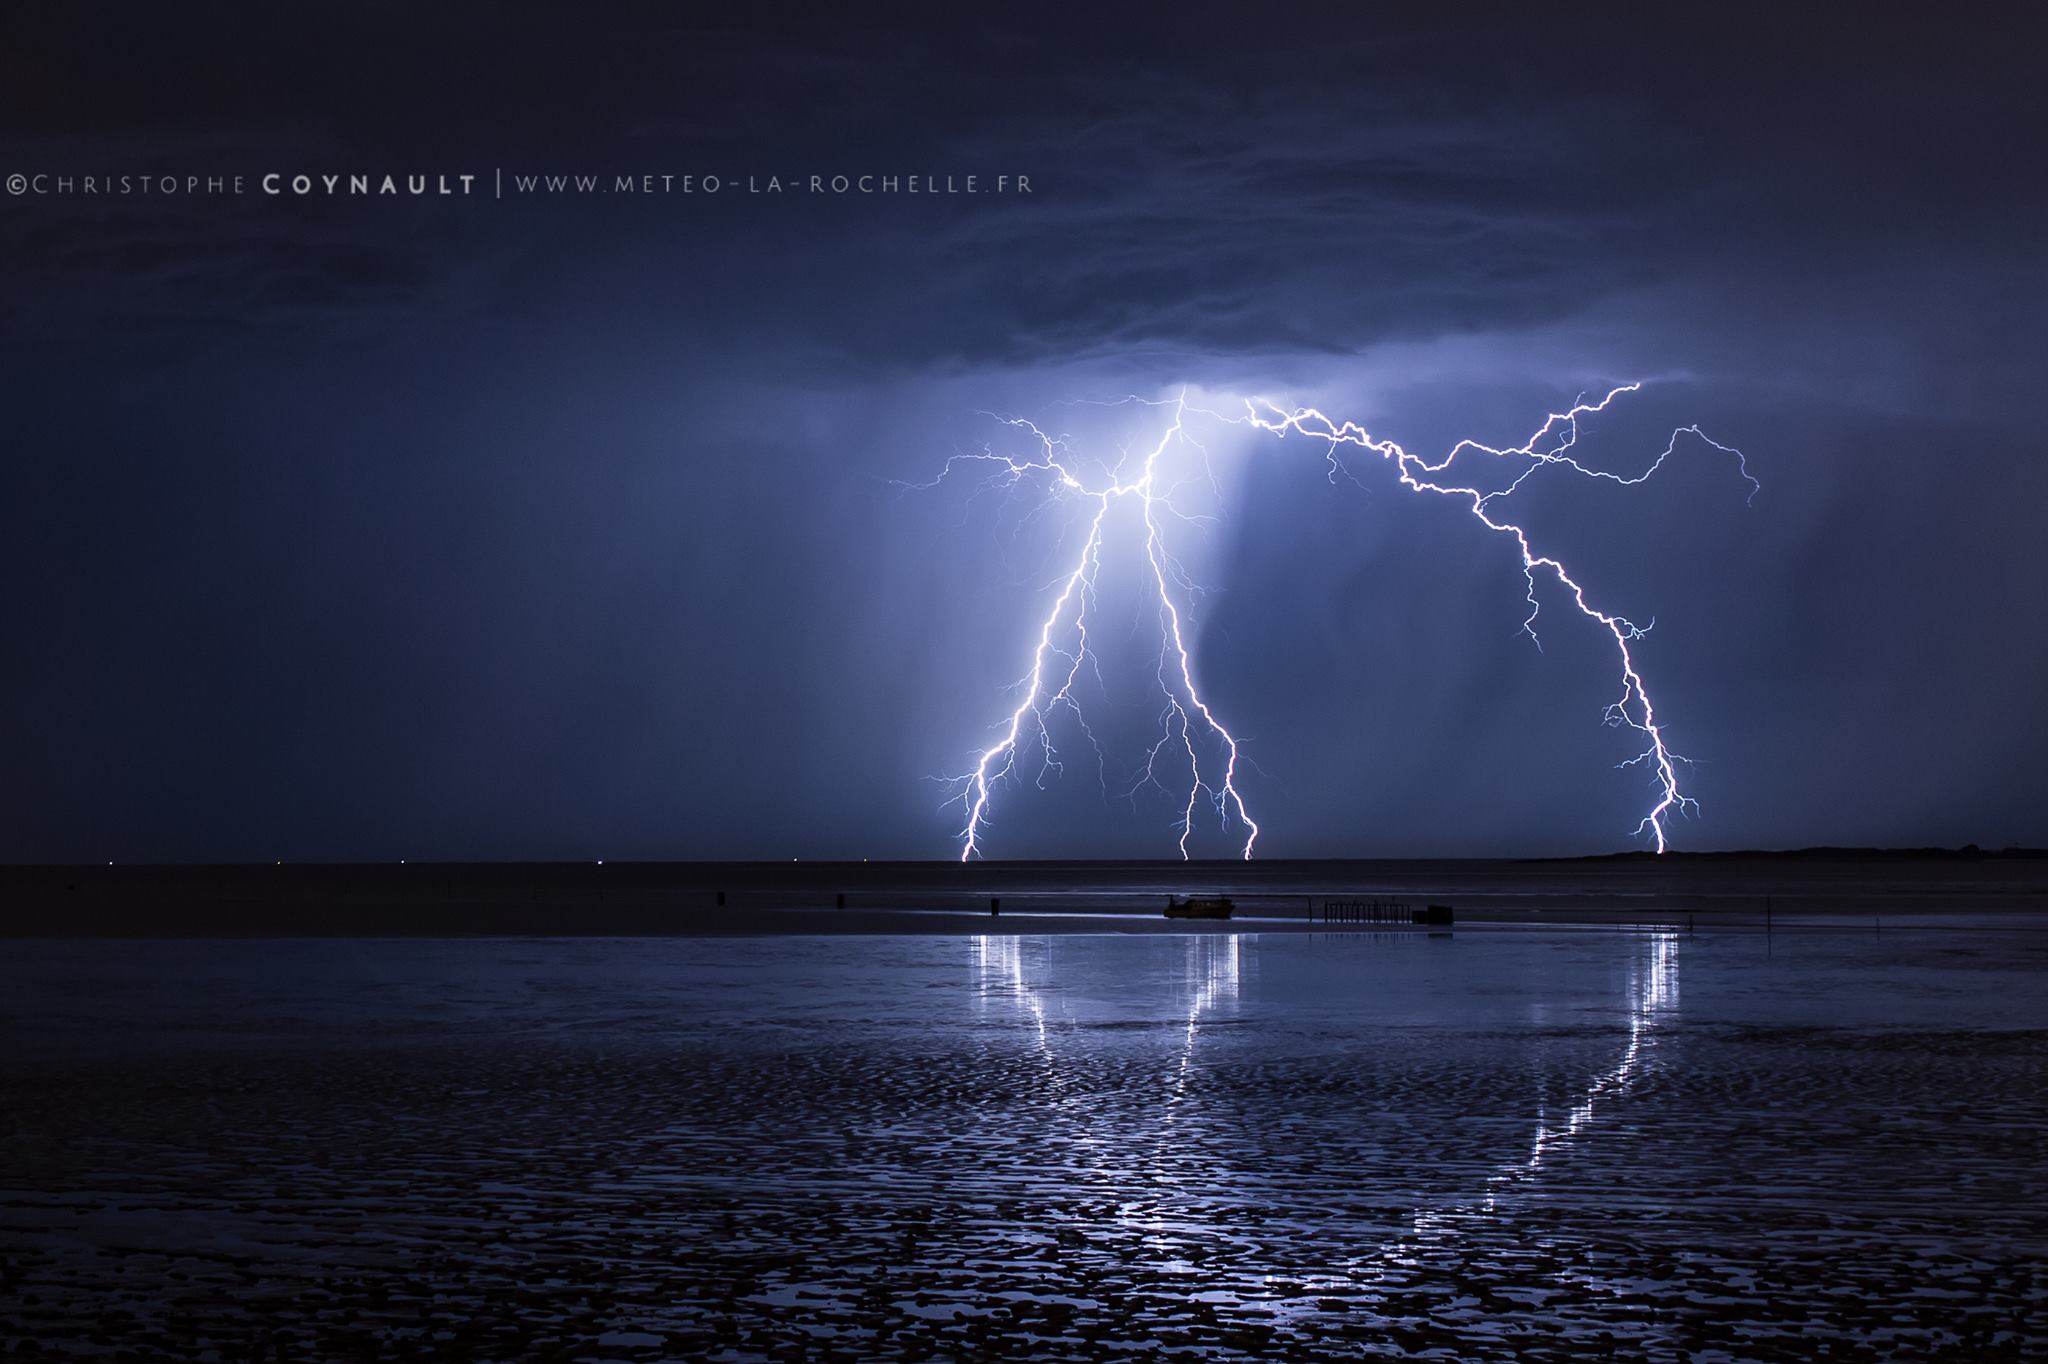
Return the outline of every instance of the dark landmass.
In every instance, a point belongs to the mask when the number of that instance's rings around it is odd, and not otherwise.
[[[1332,898],[1452,903],[1460,921],[1663,922],[1705,916],[1725,922],[1795,922],[1799,916],[1860,916],[2048,909],[2048,855],[2037,849],[1814,849],[1785,852],[1674,853],[1535,860],[803,862],[779,863],[457,863],[0,867],[0,936],[642,935],[806,931],[955,931],[967,927],[1133,927],[1157,917],[1172,896],[1228,896],[1237,906],[1237,924],[1310,926],[1319,902]]]

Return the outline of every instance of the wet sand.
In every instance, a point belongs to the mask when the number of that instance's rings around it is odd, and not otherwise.
[[[1577,1359],[2028,1359],[2048,1353],[2048,933],[2011,931],[1755,932],[1482,931],[615,940],[15,942],[0,964],[0,1323],[28,1357],[164,1359]]]

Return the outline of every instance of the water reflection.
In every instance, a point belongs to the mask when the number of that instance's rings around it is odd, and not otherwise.
[[[1099,953],[1074,950],[1070,977],[1054,969],[1058,940],[983,936],[971,944],[977,1013],[1017,1021],[1048,1087],[1040,1094],[1068,1116],[1067,1140],[1088,1153],[1071,1177],[1113,1197],[1115,1233],[1136,1238],[1146,1272],[1242,1303],[1257,1302],[1279,1322],[1318,1315],[1326,1298],[1368,1295],[1493,1235],[1478,1224],[1493,1216],[1514,1220],[1517,1195],[1533,1193],[1549,1168],[1616,1119],[1655,1062],[1657,1047],[1678,1016],[1680,937],[1660,933],[1628,942],[1619,1005],[1621,1027],[1615,1039],[1574,1033],[1566,1046],[1610,1051],[1556,1100],[1555,1078],[1539,1079],[1527,1110],[1534,1132],[1449,1189],[1440,1180],[1460,1177],[1455,1155],[1421,1170],[1375,1147],[1362,1171],[1377,1169],[1406,1191],[1388,1190],[1409,1209],[1373,1240],[1334,1243],[1322,1269],[1216,1283],[1215,1249],[1240,1240],[1227,1220],[1280,1215],[1267,1201],[1294,1175],[1278,1167],[1246,1166],[1241,1157],[1259,1141],[1225,1105],[1205,1102],[1203,1047],[1211,1025],[1238,1013],[1260,942],[1255,936],[1197,935],[1132,947],[1121,971],[1105,976]],[[1348,1016],[1335,1026],[1342,1057],[1352,1048],[1379,1049],[1419,1040],[1368,993],[1387,978],[1362,969],[1338,1004]],[[1470,998],[1452,994],[1434,998],[1452,1038],[1487,1025],[1463,1012]],[[1100,1084],[1103,1057],[1136,1046],[1136,1065],[1112,1088]],[[1367,1082],[1356,1100],[1374,1107],[1406,1097],[1427,1107],[1433,1098]],[[1268,945],[1293,970],[1300,942]],[[1236,1054],[1245,1066],[1271,1066],[1270,1052]],[[1406,937],[1374,947],[1401,950],[1423,944]],[[1264,1001],[1268,1009],[1288,1009],[1292,998]],[[1408,1075],[1387,1075],[1389,1084],[1412,1084]]]
[[[1602,1107],[1625,1094],[1634,1085],[1662,1026],[1675,1019],[1678,1003],[1677,936],[1660,933],[1649,940],[1646,952],[1632,962],[1628,999],[1628,1040],[1616,1065],[1593,1081],[1560,1124],[1552,1124],[1539,1112],[1538,1125],[1530,1155],[1517,1171],[1496,1177],[1497,1181],[1517,1179],[1536,1174],[1554,1148],[1575,1139],[1594,1123]]]
[[[1189,1069],[1194,1058],[1199,1025],[1204,1016],[1224,1003],[1235,1004],[1239,997],[1242,972],[1242,938],[1234,934],[1221,937],[1205,936],[1186,938],[1185,989],[1188,997],[1187,1018],[1179,1067],[1176,1073],[1171,1103],[1177,1106],[1184,1097]]]
[[[1048,1040],[1045,993],[1027,978],[1027,942],[1039,961],[1038,975],[1046,975],[1052,948],[1052,939],[1026,939],[1021,937],[979,935],[972,940],[976,1011],[986,1016],[992,1001],[1006,999],[1013,1001],[1026,1015],[1042,1049]]]
[[[1029,939],[1013,936],[979,935],[972,940],[976,1012],[986,1017],[993,1003],[1006,1000],[1023,1015],[1035,1043],[1035,1049],[1053,1098],[1057,1100],[1066,1091],[1066,1078],[1048,1038],[1048,993],[1031,979],[1049,976],[1054,939]]]
[[[1072,1025],[1076,1020],[1068,1009],[1065,983],[1056,983],[1053,961],[1057,939],[983,935],[970,940],[976,1012],[986,1019],[992,1008],[1006,1004],[1021,1016],[1043,1058],[1056,1065],[1051,1036],[1056,1024]],[[1179,969],[1167,968],[1162,979],[1150,979],[1142,974],[1118,981],[1130,994],[1111,1004],[1134,1004],[1142,1008],[1153,987],[1178,998],[1179,1057],[1170,1096],[1176,1102],[1184,1093],[1202,1022],[1239,999],[1250,940],[1236,935],[1191,935],[1178,941]]]
[[[1557,1120],[1539,1103],[1534,1136],[1526,1156],[1502,1165],[1489,1177],[1482,1197],[1474,1204],[1459,1205],[1447,1210],[1418,1212],[1416,1223],[1418,1234],[1437,1230],[1465,1214],[1494,1212],[1500,1200],[1539,1177],[1546,1163],[1585,1135],[1631,1091],[1649,1065],[1661,1032],[1676,1020],[1679,1001],[1678,938],[1675,934],[1655,934],[1645,939],[1631,960],[1624,1004],[1628,1034],[1614,1065],[1591,1078]]]

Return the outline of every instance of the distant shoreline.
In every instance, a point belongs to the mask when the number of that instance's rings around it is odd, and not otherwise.
[[[1631,854],[1571,859],[1198,862],[634,863],[463,863],[0,867],[0,937],[474,936],[611,936],[837,932],[1150,931],[1151,919],[1176,932],[1191,928],[1157,916],[1172,895],[1226,895],[1238,909],[1223,931],[1286,931],[1317,926],[1310,914],[1325,899],[1371,899],[1453,905],[1459,924],[1792,925],[1796,921],[2048,911],[2048,858],[2037,851],[1815,850],[1787,853]],[[1331,931],[1406,931],[1406,925],[1348,923]]]

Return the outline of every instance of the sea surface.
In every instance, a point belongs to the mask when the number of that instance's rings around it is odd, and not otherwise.
[[[603,939],[0,942],[0,1346],[34,1358],[249,1360],[1343,1359],[2008,1360],[2048,1358],[2048,924],[2021,919],[1948,927],[1689,933],[1602,929]]]

